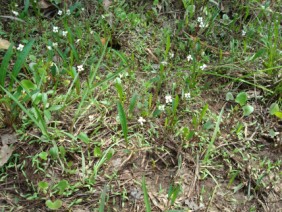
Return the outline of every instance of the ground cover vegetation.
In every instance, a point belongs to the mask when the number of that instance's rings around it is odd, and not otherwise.
[[[114,0],[87,1],[33,0],[25,1],[5,1],[1,2],[0,16],[0,203],[1,211],[122,211],[279,211],[282,207],[281,155],[282,149],[282,4],[281,0],[274,1],[244,0],[239,1],[189,0],[120,1]]]

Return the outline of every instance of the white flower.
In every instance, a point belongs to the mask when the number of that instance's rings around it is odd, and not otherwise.
[[[68,31],[62,31],[62,36],[66,37],[68,33]]]
[[[206,25],[202,22],[201,21],[199,27],[202,28],[206,27],[204,26]]]
[[[88,117],[90,122],[92,122],[94,120],[95,116],[93,115],[89,115]]]
[[[199,23],[203,22],[203,18],[202,17],[198,17],[197,20]]]
[[[18,16],[20,14],[16,11],[12,11],[12,13],[16,16]]]
[[[202,64],[204,65],[200,66],[200,69],[203,70],[207,68],[207,65],[206,64]]]
[[[139,122],[142,127],[145,121],[146,123],[146,121],[143,117],[139,117],[138,122]]]
[[[244,30],[242,30],[242,36],[245,36],[246,35],[246,31]]]
[[[58,16],[59,14],[61,16],[63,12],[61,11],[63,10],[59,10],[58,12]]]
[[[81,11],[85,11],[85,8],[81,8]]]
[[[81,39],[77,39],[75,43],[76,43],[76,44],[80,42]]]
[[[165,105],[159,105],[158,108],[160,111],[164,111],[165,109]]]
[[[165,100],[167,104],[172,102],[172,96],[171,95],[167,95],[166,97],[165,95]]]
[[[170,58],[173,58],[174,57],[174,53],[172,52],[170,52],[169,55]]]
[[[185,92],[184,96],[186,99],[190,99],[191,97],[191,96],[190,92],[186,93]]]
[[[58,33],[59,28],[57,26],[53,26],[53,31],[54,33]]]
[[[49,50],[52,50],[52,47],[51,46],[47,46],[48,51]]]
[[[84,70],[83,65],[79,65],[78,67],[77,65],[77,70],[78,72],[82,72]]]
[[[19,45],[17,48],[18,51],[22,51],[24,47],[24,45],[20,44]]]
[[[94,32],[93,30],[90,30],[90,31],[91,36]]]
[[[18,7],[18,5],[19,4],[15,3],[15,7]]]
[[[164,67],[165,66],[168,64],[166,61],[162,61],[161,63]]]
[[[54,43],[53,44],[54,49],[55,48],[58,47],[58,43],[56,42]]]
[[[70,15],[71,13],[69,9],[66,11],[66,15]]]
[[[187,58],[188,62],[192,60],[193,60],[192,56],[190,55],[188,55]]]

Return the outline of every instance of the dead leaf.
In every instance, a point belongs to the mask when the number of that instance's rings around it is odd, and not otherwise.
[[[105,11],[106,9],[107,11],[110,6],[112,2],[109,0],[103,0],[103,4]]]
[[[0,167],[1,167],[8,161],[12,154],[13,150],[12,148],[11,148],[7,145],[3,145],[0,150]]]
[[[7,40],[0,38],[0,49],[8,49],[11,43]]]
[[[38,3],[38,7],[41,9],[46,9],[50,7],[50,6],[54,6],[48,1],[44,0],[40,0]]]
[[[1,135],[1,138],[3,146],[15,143],[17,142],[17,138],[15,133],[8,133]]]

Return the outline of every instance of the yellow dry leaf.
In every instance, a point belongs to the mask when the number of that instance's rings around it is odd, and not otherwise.
[[[7,40],[0,38],[0,49],[8,49],[10,45],[10,42]]]

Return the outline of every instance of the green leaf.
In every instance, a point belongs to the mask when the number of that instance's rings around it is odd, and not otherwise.
[[[85,143],[88,144],[90,143],[90,140],[86,133],[82,132],[80,132],[80,134],[78,136],[79,139]]]
[[[127,143],[128,130],[127,125],[127,121],[126,116],[122,105],[119,101],[117,104],[117,105],[119,117],[123,133],[124,137]]]
[[[235,102],[239,104],[241,105],[239,106],[242,106],[246,104],[248,98],[246,92],[243,92],[239,93],[236,97]]]
[[[130,100],[129,110],[129,114],[132,114],[136,104],[138,95],[136,94],[138,93],[135,93]]]
[[[39,153],[39,156],[41,159],[46,161],[48,156],[48,153],[43,151],[44,152]]]
[[[51,148],[50,148],[49,152],[51,156],[53,159],[57,159],[59,155],[58,148],[59,147],[55,146]]]
[[[21,85],[24,89],[25,90],[29,92],[29,91],[34,90],[38,87],[37,86],[29,80],[22,80],[21,83]]]
[[[277,103],[273,103],[272,105],[271,103],[270,110],[271,111],[269,111],[271,115],[275,115],[275,113],[279,112],[280,108],[279,110],[279,105]]]
[[[0,68],[0,86],[4,87],[4,85],[6,77],[7,69],[8,71],[9,62],[13,53],[13,44],[11,44],[6,53],[2,61]],[[2,88],[0,91],[1,94],[2,90]]]
[[[101,157],[102,156],[102,152],[100,147],[96,146],[95,145],[94,152],[94,157]]]
[[[62,201],[58,199],[53,202],[51,200],[47,200],[46,202],[46,206],[50,209],[52,210],[56,210],[60,208],[62,205]]]
[[[255,108],[250,105],[246,105],[242,107],[243,111],[243,115],[245,116],[249,116],[252,112],[253,114],[254,109]]]
[[[151,212],[151,207],[148,194],[146,186],[145,178],[143,175],[142,180],[142,187],[144,198],[145,205],[146,209],[146,212]]]
[[[282,119],[282,112],[280,111],[276,112],[275,111],[274,115],[279,118]]]
[[[59,190],[59,195],[62,195],[64,191],[68,188],[69,188],[69,184],[67,180],[61,180],[56,186]]]
[[[39,190],[46,190],[49,186],[49,184],[47,182],[41,181],[38,183]]]
[[[12,71],[12,77],[10,85],[11,87],[13,84],[14,80],[18,75],[23,65],[24,64],[29,53],[32,48],[32,46],[34,42],[34,40],[31,40],[30,42],[25,45],[24,49],[20,53],[16,61]]]
[[[230,92],[229,91],[226,95],[226,101],[231,101],[229,100],[233,101],[234,99],[234,97],[232,93]]]

